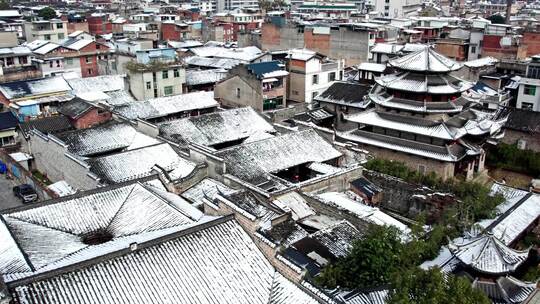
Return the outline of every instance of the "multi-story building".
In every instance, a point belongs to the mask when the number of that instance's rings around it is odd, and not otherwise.
[[[483,112],[477,102],[461,95],[467,90],[473,87],[473,83],[455,77],[450,73],[461,68],[460,64],[437,53],[428,46],[421,50],[387,62],[396,72],[377,78],[375,85],[368,96],[375,105],[375,109],[343,116],[347,122],[356,124],[354,129],[337,133],[338,140],[357,143],[358,147],[370,151],[378,157],[405,162],[409,166],[422,174],[433,172],[444,179],[460,175],[467,179],[471,179],[474,173],[484,171],[485,152],[481,145],[488,139],[500,135],[506,118],[500,116],[498,111]]]
[[[240,107],[249,106],[261,112],[278,108],[282,108],[287,106],[287,76],[289,73],[280,65],[279,61],[271,61],[267,62],[254,63],[246,65],[242,64],[230,69],[228,77],[218,82],[215,88],[215,98],[220,101],[222,105],[230,107]]]
[[[95,13],[91,14],[86,16],[86,17],[88,25],[89,33],[93,35],[101,35],[111,33],[113,25],[112,24],[109,20],[109,16],[107,14],[101,13]]]
[[[216,12],[220,13],[226,11],[231,11],[237,9],[250,9],[257,10],[259,9],[259,5],[257,0],[216,0]]]
[[[406,16],[415,11],[421,7],[422,1],[418,0],[373,0],[372,3],[374,11],[380,12],[383,16],[387,17],[398,18]]]
[[[27,22],[24,22],[23,26],[23,30],[24,36],[27,42],[31,42],[37,40],[43,40],[57,43],[67,38],[68,34],[67,21],[59,19],[53,19],[49,20],[39,20]]]
[[[305,49],[296,49],[289,51],[287,58],[287,70],[290,74],[289,79],[289,99],[296,102],[303,102],[311,104],[316,96],[326,90],[334,81],[343,79],[344,60],[336,60],[330,59],[319,53]]]
[[[136,52],[136,60],[128,63],[126,67],[130,86],[130,91],[137,100],[144,100],[161,97],[181,94],[184,92],[185,80],[185,68],[177,61],[176,52],[174,48],[163,48],[161,49],[155,49],[141,50]]]
[[[41,71],[33,63],[34,55],[28,47],[22,46],[10,47],[0,48],[0,82],[5,82],[35,78],[41,77]]]

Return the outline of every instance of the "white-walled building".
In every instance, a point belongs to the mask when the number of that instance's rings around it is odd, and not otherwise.
[[[381,13],[384,17],[398,18],[406,16],[416,11],[421,6],[422,2],[421,0],[371,0],[375,11]]]
[[[516,108],[521,109],[530,110],[540,112],[540,79],[526,78],[521,78],[519,81],[518,93],[516,103]]]
[[[37,40],[44,40],[57,43],[60,42],[68,37],[67,22],[60,19],[52,19],[50,20],[40,20],[28,22],[24,22],[23,27],[23,34],[27,42],[31,42]]]
[[[313,98],[327,89],[334,81],[343,79],[344,60],[337,60],[329,59],[320,54],[310,50],[302,49],[295,49],[290,51],[288,58],[288,65],[287,70],[290,74],[290,78],[288,99],[298,102],[312,103]]]

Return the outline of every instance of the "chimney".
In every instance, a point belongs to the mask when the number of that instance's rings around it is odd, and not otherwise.
[[[507,4],[506,9],[506,13],[505,20],[506,24],[510,25],[511,24],[510,19],[511,14],[512,0],[506,0]]]

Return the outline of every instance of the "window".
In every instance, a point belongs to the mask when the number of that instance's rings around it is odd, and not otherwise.
[[[292,94],[295,95],[299,95],[299,92],[295,90],[292,90]]]
[[[72,65],[73,63],[73,58],[65,58],[67,66],[68,65]]]
[[[101,45],[97,43],[96,44],[96,49],[98,49],[98,51],[101,47]]]
[[[52,68],[53,66],[53,61],[49,61],[49,67]]]
[[[28,58],[25,56],[21,56],[19,57],[18,58],[19,64],[27,64],[28,62]]]
[[[167,96],[172,95],[173,93],[173,86],[167,86],[165,87],[164,88],[164,95]]]
[[[312,78],[312,84],[318,84],[318,75],[313,75]]]
[[[521,109],[528,110],[533,110],[533,104],[531,103],[522,102],[521,105]]]
[[[149,89],[147,90],[151,89],[151,82],[146,82],[146,89]]]
[[[93,70],[91,69],[87,69],[87,71],[88,75],[92,75],[93,74]]]
[[[536,94],[536,86],[529,85],[525,85],[524,88],[524,94],[527,95],[535,96]]]
[[[180,77],[180,74],[178,69],[174,69],[173,72],[174,74],[174,78],[176,78]]]
[[[240,88],[236,88],[236,97],[239,98],[240,98],[241,93]]]
[[[65,37],[66,36],[62,33],[59,33],[58,35],[58,39],[64,39]]]
[[[92,61],[92,57],[91,56],[87,56],[85,59],[86,63],[91,63]]]
[[[335,81],[336,77],[336,73],[334,72],[332,72],[328,74],[328,82]]]
[[[63,23],[57,23],[56,25],[57,29],[62,29],[63,27]]]
[[[60,60],[56,60],[56,67],[60,67]]]
[[[471,46],[471,53],[474,53],[475,55],[476,51],[476,46]]]
[[[51,39],[51,35],[49,34],[45,34],[44,36],[44,40],[50,41]]]
[[[313,92],[312,93],[312,99],[315,99],[317,97],[318,93],[317,91]]]
[[[8,57],[6,60],[6,65],[9,66],[14,65],[14,58],[12,57]]]
[[[163,71],[162,74],[162,79],[168,79],[168,71],[166,70],[167,71]]]

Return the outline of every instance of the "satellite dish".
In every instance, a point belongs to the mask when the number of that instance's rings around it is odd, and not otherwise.
[[[505,36],[506,37],[502,37],[500,41],[500,45],[504,47],[505,46],[510,46],[512,45],[512,41],[511,37]]]

